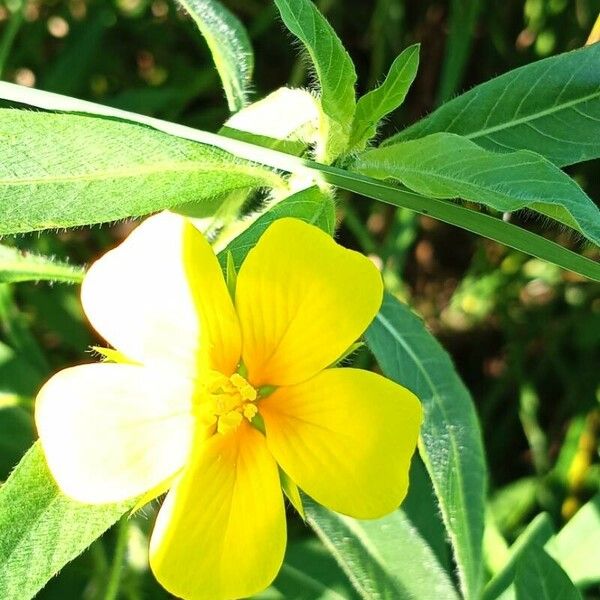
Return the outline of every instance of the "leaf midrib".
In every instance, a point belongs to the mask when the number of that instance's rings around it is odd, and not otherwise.
[[[476,139],[480,137],[484,137],[496,132],[511,128],[522,124],[530,122],[569,108],[573,106],[593,100],[600,97],[600,89],[592,94],[567,102],[559,104],[539,112],[530,114],[514,120],[506,121],[497,125],[476,131],[469,134],[462,134],[468,139]]]
[[[281,187],[281,181],[279,177],[265,169],[250,167],[245,165],[213,163],[209,161],[190,161],[180,162],[167,161],[169,162],[155,162],[145,165],[137,165],[133,168],[121,168],[107,169],[74,175],[53,175],[29,178],[0,178],[0,186],[11,186],[62,183],[82,181],[101,181],[105,179],[124,179],[143,175],[150,176],[158,173],[163,174],[167,172],[178,173],[184,173],[195,172],[203,174],[210,172],[231,172],[269,181],[277,180],[277,187]]]

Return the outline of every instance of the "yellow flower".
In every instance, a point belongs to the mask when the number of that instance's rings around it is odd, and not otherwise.
[[[313,498],[333,510],[359,518],[377,518],[395,509],[407,492],[409,463],[414,450],[421,418],[420,404],[411,392],[373,372],[330,367],[363,332],[378,311],[382,298],[382,281],[374,265],[361,254],[342,248],[318,228],[293,219],[281,219],[271,225],[248,255],[239,273],[233,302],[211,246],[186,219],[165,212],[146,220],[120,245],[93,264],[82,286],[82,304],[93,327],[119,352],[120,362],[82,365],[59,372],[46,383],[37,397],[36,421],[50,469],[65,494],[85,503],[109,503],[143,495],[147,501],[169,490],[156,521],[150,545],[150,565],[159,582],[174,595],[190,599],[220,600],[247,596],[266,588],[280,569],[285,548],[286,524],[280,478],[282,473]]]

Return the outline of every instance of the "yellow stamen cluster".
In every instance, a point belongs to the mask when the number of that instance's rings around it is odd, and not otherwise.
[[[205,420],[208,426],[216,426],[216,431],[222,434],[236,429],[241,423],[244,417],[251,422],[258,412],[255,402],[258,396],[256,389],[239,373],[235,373],[229,377],[219,373],[214,373],[205,387],[206,393],[202,399],[202,411],[206,416]]]

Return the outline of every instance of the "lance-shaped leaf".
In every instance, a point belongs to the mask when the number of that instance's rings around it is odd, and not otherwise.
[[[529,524],[510,548],[507,562],[502,568],[487,584],[482,594],[482,600],[494,600],[503,596],[513,583],[518,566],[524,556],[532,550],[536,548],[540,549],[550,540],[554,533],[554,529],[550,518],[547,513],[539,513]]]
[[[0,108],[0,235],[51,228],[90,224],[143,215],[187,202],[205,200],[218,205],[218,196],[234,189],[281,185],[281,179],[270,170],[242,161],[216,148],[172,137],[143,126],[87,116],[43,113]]]
[[[558,561],[568,574],[571,579],[578,585],[584,587],[600,583],[600,562],[598,558],[598,548],[600,548],[600,494],[598,494],[587,503],[586,503],[546,546],[546,550]]]
[[[363,150],[366,144],[377,132],[377,126],[381,119],[399,107],[403,102],[416,76],[419,62],[419,43],[405,49],[394,61],[384,81],[380,86],[364,95],[358,100],[353,121],[349,147],[352,149]]]
[[[518,563],[514,586],[514,594],[515,600],[581,600],[581,595],[568,576],[556,561],[551,558],[542,548],[534,547],[522,557]]]
[[[350,134],[350,129],[356,106],[355,93],[356,73],[352,61],[332,27],[319,12],[311,0],[275,0],[283,21],[287,28],[303,43],[313,63],[321,89],[321,104],[324,115],[321,134],[324,141],[323,148],[317,150],[320,160],[329,163],[346,149]]]
[[[77,503],[67,498],[60,492],[48,470],[40,444],[35,444],[25,456],[0,490],[0,599],[27,600],[33,597],[59,570],[81,553],[97,538],[135,504],[135,500],[125,503],[96,506]]]
[[[539,212],[577,230],[596,244],[600,246],[600,211],[577,184],[557,167],[541,156],[529,151],[521,151],[504,154],[485,150],[473,142],[455,134],[439,133],[416,140],[404,142],[367,151],[358,157],[352,169],[361,173],[381,179],[393,178],[418,193],[438,198],[461,198],[483,204],[499,211],[513,211],[526,208]]]
[[[452,547],[462,593],[465,598],[474,599],[479,597],[482,574],[482,545],[484,522],[484,503],[486,484],[486,470],[478,419],[469,393],[457,374],[448,355],[409,308],[387,294],[379,313],[366,333],[366,340],[385,375],[411,390],[422,402],[425,414],[419,442],[419,450],[430,476]]]
[[[70,283],[78,283],[82,281],[84,272],[82,268],[52,259],[52,258],[22,251],[17,248],[0,245],[0,283],[10,283],[28,281],[38,281],[43,280]]]
[[[251,86],[254,63],[253,51],[249,37],[242,23],[224,6],[217,0],[177,0],[191,15],[207,42],[224,89],[230,111],[235,113],[247,104],[248,93]]]
[[[538,153],[560,166],[567,165],[600,157],[600,68],[600,44],[594,44],[581,49],[542,60],[514,70],[480,85],[444,105],[425,118],[387,140],[386,144],[423,137],[436,132],[451,132],[467,137],[485,148],[500,152],[528,149]]]
[[[458,600],[458,595],[447,573],[442,569],[433,552],[402,510],[398,510],[383,518],[369,521],[361,521],[332,512],[304,497],[308,521],[350,579],[363,600],[380,599],[409,600],[415,598],[442,598],[446,600]]]

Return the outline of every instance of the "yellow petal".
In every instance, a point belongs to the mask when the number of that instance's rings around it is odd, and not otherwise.
[[[259,410],[265,422],[268,447],[285,472],[304,490],[317,501],[331,509],[358,518],[377,518],[395,509],[404,498],[407,490],[410,461],[415,449],[421,418],[421,404],[410,391],[374,373],[355,369],[328,369],[302,384],[277,389],[274,393],[260,401]]]
[[[264,436],[245,422],[235,432],[225,435],[215,435],[199,448],[193,464],[184,474],[179,484],[170,491],[159,513],[151,541],[150,564],[157,579],[172,595],[193,600],[225,600],[249,596],[266,588],[274,578],[282,564],[286,537],[285,513],[276,463],[266,447]]]
[[[382,280],[376,268],[364,255],[343,248],[318,228],[295,219],[285,218],[277,221],[267,229],[255,247],[249,253],[239,272],[236,293],[236,305],[242,330],[243,344],[243,359],[249,374],[249,381],[256,387],[264,385],[290,385],[304,381],[332,363],[361,335],[377,313],[382,300]]]
[[[61,489],[69,496],[82,502],[97,503],[117,502],[147,492],[181,469],[190,453],[194,421],[191,413],[193,388],[190,381],[138,366],[105,363],[74,367],[59,372],[44,385],[37,397],[35,418],[42,445],[51,471]]]
[[[209,244],[185,218],[169,213],[161,213],[147,219],[134,230],[124,242],[93,263],[82,285],[82,301],[84,309],[92,325],[109,343],[131,359],[146,364],[168,361],[189,373],[194,372],[201,364],[228,374],[235,371],[240,355],[241,342],[238,321],[219,264]]]

